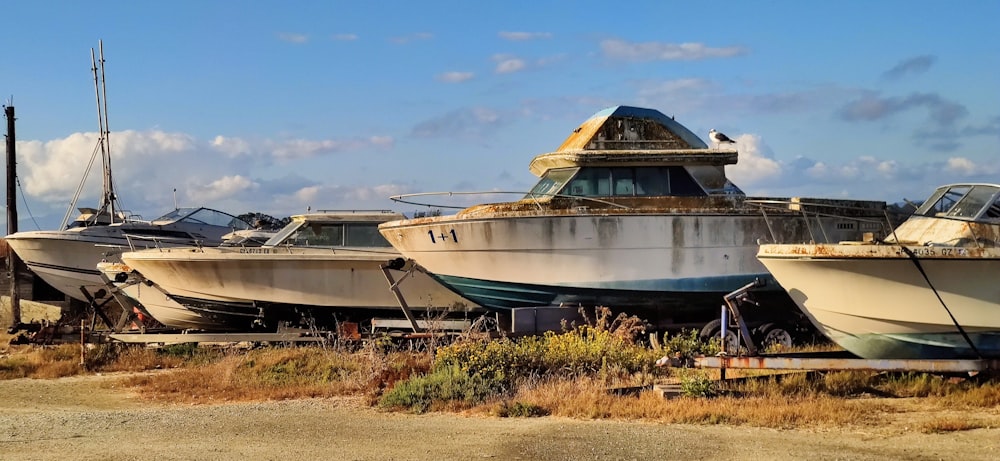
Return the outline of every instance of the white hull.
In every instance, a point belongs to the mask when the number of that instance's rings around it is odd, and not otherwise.
[[[493,218],[463,219],[461,215],[390,222],[380,226],[380,231],[395,248],[446,282],[462,285],[471,299],[494,308],[556,304],[563,302],[600,302],[604,300],[627,304],[665,305],[673,302],[687,304],[698,297],[716,308],[724,294],[758,278],[769,278],[766,269],[756,258],[758,241],[770,239],[769,229],[761,215],[736,211],[729,214],[591,214],[555,215],[507,214]],[[791,234],[806,234],[803,228],[789,227]],[[764,290],[781,291],[772,284]]]
[[[54,288],[75,299],[88,301],[81,291],[81,287],[93,294],[99,290],[106,288],[96,267],[99,262],[104,261],[119,262],[122,251],[129,251],[128,242],[124,237],[84,235],[78,232],[66,231],[35,231],[18,233],[5,238],[8,244],[33,272]]]
[[[396,309],[400,308],[379,266],[400,255],[390,249],[372,249],[286,248],[240,248],[168,249],[126,253],[123,257],[125,263],[174,296],[224,302],[263,302],[297,306]],[[470,303],[434,281],[424,273],[416,272],[398,285],[409,306],[416,309],[445,308],[460,305],[471,308]],[[399,271],[392,271],[397,281],[404,274]]]
[[[225,325],[211,319],[206,318],[174,301],[162,291],[153,286],[149,286],[133,278],[127,278],[125,282],[118,282],[119,274],[128,274],[132,269],[121,263],[99,263],[96,268],[109,280],[113,281],[115,288],[134,302],[138,304],[159,323],[167,327],[179,329],[189,329],[212,330],[226,329]]]
[[[1000,248],[984,249],[931,246],[908,246],[920,266],[896,245],[761,245],[759,258],[796,303],[822,332],[846,349],[864,358],[945,358],[978,356],[969,344],[970,339],[981,355],[1000,356],[1000,287],[996,282],[1000,269]]]

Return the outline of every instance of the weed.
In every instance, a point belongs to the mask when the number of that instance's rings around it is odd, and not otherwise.
[[[413,378],[398,383],[381,397],[378,405],[384,408],[404,408],[421,414],[432,408],[435,403],[456,402],[470,406],[482,403],[491,397],[499,395],[503,390],[497,383],[479,374],[471,375],[456,367],[444,369],[439,369],[427,375]]]
[[[697,397],[699,398],[714,397],[719,394],[719,390],[715,380],[711,379],[703,373],[689,373],[681,378],[681,394],[688,397]]]
[[[500,417],[535,417],[546,416],[551,413],[544,408],[534,404],[519,401],[513,402],[504,401],[497,405],[493,413]]]

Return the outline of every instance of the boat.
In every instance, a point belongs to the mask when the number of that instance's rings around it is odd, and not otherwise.
[[[694,327],[711,329],[710,322],[718,318],[724,295],[760,278],[765,284],[754,296],[768,308],[757,309],[757,318],[776,325],[799,312],[755,257],[759,242],[770,237],[770,228],[759,207],[748,203],[746,194],[726,177],[725,166],[737,163],[738,153],[734,143],[709,146],[679,122],[657,110],[617,105],[598,112],[574,129],[556,151],[535,156],[528,169],[541,179],[517,201],[473,205],[454,214],[407,219],[383,223],[378,230],[404,256],[415,261],[441,283],[481,306],[504,313],[522,307],[557,306],[607,306],[614,311],[638,314],[655,328]],[[808,242],[811,231],[841,240],[870,230],[848,220],[822,218],[813,226],[803,223],[794,207],[771,213],[770,222],[781,237]],[[796,201],[833,207],[850,206],[863,216],[884,216],[885,202],[801,198]],[[397,202],[431,206],[426,197],[438,192],[393,196]]]
[[[161,289],[134,273],[130,267],[122,262],[113,262],[105,260],[97,264],[97,270],[101,272],[102,278],[110,293],[122,306],[126,306],[138,316],[145,315],[166,328],[187,330],[228,331],[240,329],[240,325],[227,324],[187,308],[175,301]],[[219,246],[244,248],[261,246],[277,233],[262,228],[235,231],[223,236],[224,242]]]
[[[131,249],[185,245],[220,245],[224,235],[234,231],[248,229],[250,225],[242,219],[217,210],[201,207],[177,208],[149,222],[138,216],[125,212],[115,191],[112,175],[106,104],[102,98],[104,56],[102,47],[100,61],[95,61],[91,50],[95,86],[97,93],[100,132],[91,162],[100,154],[103,166],[103,189],[98,208],[79,208],[80,214],[73,222],[67,222],[78,196],[74,198],[59,230],[17,232],[4,237],[7,243],[30,270],[49,284],[71,298],[100,305],[109,299],[95,264],[103,260],[115,262],[122,251]],[[81,191],[88,178],[86,173],[81,180]]]
[[[939,187],[913,214],[885,238],[829,244],[762,244],[757,256],[801,309],[821,332],[849,352],[866,359],[969,359],[1000,358],[1000,291],[996,285],[1000,272],[1000,184],[952,184]]]
[[[236,229],[248,229],[250,225],[237,217],[221,211],[203,207],[182,207],[173,210],[158,218],[148,221],[132,218],[117,222],[104,223],[93,220],[94,209],[82,209],[81,217],[64,230],[18,232],[5,236],[6,242],[35,274],[66,295],[81,301],[100,300],[107,297],[105,286],[95,265],[102,261],[120,262],[119,256],[123,251],[145,248],[198,245],[217,246],[225,241],[224,236]]]
[[[171,304],[170,318],[160,318],[155,310],[163,304],[147,305],[153,316],[166,325],[181,328],[213,328],[213,325],[187,326],[189,321],[204,322],[231,329],[272,329],[284,323],[305,321],[331,324],[337,321],[367,319],[375,313],[401,315],[399,300],[391,289],[384,268],[397,283],[410,309],[461,313],[476,312],[477,306],[447,289],[422,272],[410,272],[401,257],[377,231],[378,223],[402,218],[401,214],[385,210],[330,210],[292,216],[289,223],[261,246],[176,247],[127,252],[121,256],[132,277],[140,277],[145,282],[134,285],[137,290],[156,289],[172,301],[190,312],[181,319],[175,305]]]

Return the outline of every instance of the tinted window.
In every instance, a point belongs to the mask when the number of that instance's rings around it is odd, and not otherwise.
[[[347,224],[347,246],[370,247],[387,247],[392,246],[380,234],[377,228],[378,224]]]

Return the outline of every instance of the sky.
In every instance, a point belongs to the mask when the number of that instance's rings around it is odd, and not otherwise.
[[[705,140],[713,127],[738,141],[739,163],[726,169],[731,179],[749,195],[852,198],[894,202],[923,200],[936,186],[956,182],[1000,182],[1000,41],[996,38],[999,1],[739,1],[689,2],[667,1],[592,2],[532,1],[248,1],[49,1],[6,3],[0,13],[0,91],[4,105],[15,107],[19,230],[58,228],[80,184],[97,142],[98,119],[90,52],[103,42],[112,167],[117,192],[126,209],[149,220],[178,206],[206,206],[235,214],[258,212],[280,217],[321,209],[391,209],[409,214],[425,208],[388,200],[396,194],[459,191],[524,192],[537,180],[526,168],[534,156],[555,150],[580,123],[604,108],[619,105],[653,108],[673,117]],[[99,160],[84,184],[77,206],[96,206],[101,186]],[[455,205],[497,200],[496,196],[465,195],[424,200]]]

